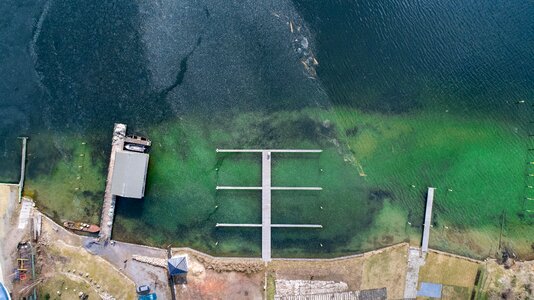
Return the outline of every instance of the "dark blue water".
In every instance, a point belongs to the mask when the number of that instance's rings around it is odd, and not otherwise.
[[[196,128],[208,137],[216,124],[224,126],[246,113],[259,113],[263,118],[245,134],[221,140],[240,145],[276,146],[282,143],[289,144],[305,135],[330,142],[333,133],[309,130],[317,125],[306,120],[296,125],[269,119],[270,114],[284,112],[297,113],[305,108],[350,109],[396,115],[423,111],[450,111],[462,116],[522,121],[518,125],[526,127],[531,114],[527,110],[519,112],[511,103],[534,99],[534,4],[530,1],[435,1],[405,3],[400,1],[275,1],[267,3],[255,1],[19,1],[5,0],[0,5],[0,137],[0,179],[16,181],[18,174],[19,145],[15,138],[20,135],[28,135],[38,140],[30,154],[29,181],[52,175],[56,163],[73,158],[65,136],[82,137],[91,144],[94,159],[105,163],[109,146],[109,132],[114,122],[126,122],[133,131],[142,134],[161,125],[189,118],[200,120],[207,125]],[[120,216],[135,218],[140,214],[118,206]],[[181,227],[175,233],[180,239],[188,227]],[[368,208],[374,212],[377,208],[371,203]],[[157,190],[152,198],[162,198]],[[257,231],[245,235],[257,236]]]
[[[371,110],[403,112],[437,102],[469,110],[494,111],[508,101],[533,98],[534,63],[531,53],[534,38],[533,5],[530,1],[466,1],[411,3],[392,1],[278,1],[268,4],[226,1],[191,1],[154,3],[146,1],[106,1],[97,3],[49,0],[45,1],[4,1],[1,6],[1,45],[2,79],[0,89],[3,121],[0,127],[0,134],[7,137],[52,128],[57,131],[108,128],[114,120],[143,125],[157,123],[191,111],[219,116],[218,111],[241,111],[263,109],[294,109],[311,105],[345,105]],[[294,37],[288,29],[288,21],[300,27],[319,63],[317,80],[308,80],[292,43]]]

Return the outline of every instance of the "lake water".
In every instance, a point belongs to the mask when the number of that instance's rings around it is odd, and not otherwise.
[[[261,223],[261,193],[215,191],[215,185],[260,185],[261,161],[258,155],[216,155],[215,148],[323,148],[321,155],[273,155],[273,185],[323,186],[320,192],[273,192],[273,223],[319,223],[324,229],[273,229],[273,256],[329,256],[360,252],[407,240],[416,245],[421,237],[426,188],[437,187],[430,247],[476,257],[494,256],[506,248],[525,258],[534,257],[534,184],[533,145],[534,97],[534,4],[529,1],[432,1],[407,3],[399,1],[166,1],[10,1],[0,3],[0,78],[1,179],[17,182],[20,145],[16,136],[30,135],[27,194],[35,198],[40,208],[57,220],[73,219],[94,222],[99,221],[113,122],[127,123],[130,132],[148,136],[153,141],[146,193],[144,200],[119,199],[113,238],[161,246],[189,246],[218,255],[260,255],[261,237],[260,229],[215,229],[216,222]]]

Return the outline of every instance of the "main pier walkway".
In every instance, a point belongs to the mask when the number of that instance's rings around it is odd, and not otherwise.
[[[428,252],[429,237],[430,233],[431,223],[432,211],[434,195],[435,188],[429,186],[427,194],[426,209],[425,215],[424,228],[422,242],[422,252],[424,253]]]
[[[319,153],[323,150],[298,150],[294,149],[284,150],[277,149],[271,150],[249,149],[217,149],[217,153],[250,153],[252,152],[261,153],[262,157],[262,187],[256,187],[221,186],[216,187],[217,190],[262,190],[262,224],[239,224],[217,223],[216,227],[262,227],[262,260],[266,262],[271,261],[271,228],[275,227],[282,228],[322,228],[322,225],[314,224],[271,224],[271,190],[304,190],[317,191],[323,189],[319,187],[272,187],[271,182],[271,153]]]
[[[126,135],[126,130],[127,126],[124,124],[117,123],[114,127],[112,142],[112,146],[109,165],[105,192],[101,218],[99,238],[105,243],[111,238],[113,223],[115,206],[116,196],[112,194],[111,188],[112,184],[112,179],[115,162],[116,153],[124,149],[124,143]]]
[[[418,277],[420,268],[425,264],[426,255],[428,252],[428,248],[430,233],[432,212],[434,195],[435,188],[431,187],[428,187],[426,203],[426,209],[425,214],[423,235],[421,248],[411,247],[409,248],[408,257],[408,268],[405,282],[404,299],[415,299],[417,296],[417,285],[419,281]]]

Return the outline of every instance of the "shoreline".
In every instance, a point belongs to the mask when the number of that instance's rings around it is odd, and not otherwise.
[[[406,244],[412,247],[420,248],[420,245],[413,245],[408,242],[400,242],[394,244],[352,254],[329,257],[273,257],[272,260],[285,261],[334,261],[364,256],[372,253],[376,253],[400,246]],[[169,245],[170,249],[174,251],[189,251],[216,259],[230,259],[261,260],[260,256],[256,257],[246,256],[219,256],[210,254],[210,253],[186,246],[173,247]],[[495,257],[488,256],[481,258],[476,258],[432,248],[428,248],[428,252],[432,252],[480,263],[490,260],[496,260]],[[166,251],[166,248],[120,240],[111,238],[110,241],[127,245],[143,248],[149,250],[162,250]],[[63,227],[60,223],[56,222],[53,218],[36,208],[34,209],[58,226]],[[523,262],[529,262],[534,261],[534,259],[516,259],[516,261]],[[71,233],[86,239],[87,237],[73,233]]]
[[[251,280],[246,283],[247,288],[259,288],[274,274],[280,275],[280,280],[293,280],[297,277],[303,280],[312,273],[318,275],[317,280],[331,280],[329,268],[353,262],[360,262],[353,266],[357,272],[372,272],[370,268],[379,261],[384,261],[378,257],[388,256],[395,252],[396,261],[399,266],[408,266],[406,249],[413,249],[419,252],[419,248],[412,247],[409,243],[405,242],[353,255],[341,256],[333,258],[274,258],[268,263],[263,262],[261,257],[225,257],[215,256],[187,247],[174,247],[162,248],[113,240],[105,246],[100,244],[93,248],[90,242],[94,241],[93,237],[82,236],[74,232],[69,231],[44,214],[42,226],[43,233],[36,247],[52,247],[63,253],[75,253],[77,248],[87,259],[96,261],[103,260],[108,263],[109,272],[114,272],[124,277],[124,284],[135,284],[136,286],[148,284],[164,299],[171,299],[171,294],[175,292],[182,296],[199,291],[195,289],[190,291],[179,284],[173,287],[178,291],[172,291],[172,286],[168,282],[168,275],[165,264],[169,251],[173,255],[188,255],[191,263],[191,278],[190,287],[200,287],[196,284],[207,284],[213,280],[220,282],[229,278],[240,278],[239,280]],[[480,266],[490,263],[495,265],[500,263],[495,259],[478,260],[433,249],[429,249],[428,254],[439,255],[467,263],[473,263]],[[352,284],[350,289],[359,290],[366,288],[376,288],[380,286],[355,284],[354,282],[366,282],[356,273],[357,278],[353,279],[347,271],[338,271],[334,277]],[[400,293],[404,286],[404,282],[407,277],[398,277],[396,271],[390,273],[396,284],[390,282],[386,285],[394,293]],[[68,275],[74,272],[70,266],[55,270]],[[289,266],[306,266],[301,272],[294,273],[294,268]],[[154,259],[162,263],[155,265],[150,263],[142,258]],[[12,215],[10,226],[16,227],[17,222],[13,222],[18,215]],[[87,272],[86,268],[76,267],[77,272]],[[33,214],[42,214],[37,208],[33,208]],[[118,293],[108,286],[106,291],[113,291]],[[96,271],[87,270],[92,275]],[[234,274],[229,277],[224,274]],[[45,278],[52,278],[45,274]],[[103,287],[105,283],[99,282]]]
[[[407,245],[410,247],[417,247],[407,242],[401,242],[395,244],[360,253],[348,255],[338,256],[330,258],[304,258],[282,257],[273,257],[271,261],[298,261],[321,262],[329,262],[342,260],[366,256],[366,255],[377,254],[388,250]],[[261,257],[239,256],[215,256],[205,252],[189,247],[168,247],[174,252],[186,251],[214,259],[227,260],[235,260],[262,261]],[[478,263],[482,263],[488,260],[494,260],[495,258],[488,257],[483,259],[476,259],[469,257],[443,251],[431,248],[427,251],[445,255],[456,258]],[[128,242],[119,240],[111,239],[114,243],[142,249],[147,252],[156,251],[167,251],[167,249],[153,246]],[[40,210],[36,209],[34,210],[44,215],[44,217],[57,226],[64,229],[62,225],[56,222],[50,217],[44,214]],[[65,229],[68,232],[83,239],[92,239],[92,237],[83,236]],[[534,260],[516,260],[523,262],[529,262]],[[114,246],[105,246],[109,248]],[[99,254],[94,254],[99,256]]]

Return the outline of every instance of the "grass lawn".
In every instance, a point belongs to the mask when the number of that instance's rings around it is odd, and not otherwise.
[[[438,283],[451,286],[465,287],[470,289],[473,287],[479,267],[479,263],[472,262],[467,260],[446,255],[433,252],[429,252],[427,256],[425,264],[420,270],[419,277],[419,282],[425,282]]]
[[[399,246],[388,248],[377,253],[373,253],[365,256],[365,259],[362,276],[362,283],[360,289],[364,290],[367,289],[387,288],[388,298],[395,299],[401,299],[403,296],[406,277],[408,245],[406,243]]]
[[[135,289],[135,284],[128,278],[113,267],[110,263],[99,257],[91,254],[83,249],[65,244],[63,241],[59,240],[51,244],[47,254],[51,256],[51,261],[55,263],[54,267],[55,271],[53,276],[55,279],[55,274],[65,274],[70,279],[80,283],[80,288],[91,279],[97,284],[101,286],[101,291],[105,291],[118,299],[134,299],[136,294]],[[47,292],[51,295],[57,292],[54,290],[41,292],[43,293]],[[56,280],[51,282],[51,287],[55,288]]]

